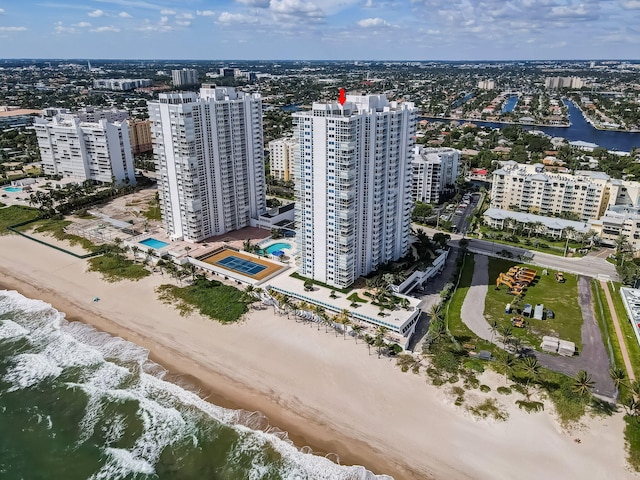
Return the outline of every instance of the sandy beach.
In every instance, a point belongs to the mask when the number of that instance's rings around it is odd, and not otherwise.
[[[568,432],[559,427],[551,412],[528,414],[515,406],[513,397],[498,398],[510,416],[506,422],[477,419],[460,407],[456,407],[445,389],[428,385],[423,374],[402,373],[392,360],[368,354],[366,346],[348,338],[274,314],[273,309],[253,310],[242,323],[224,326],[196,315],[181,318],[175,309],[156,300],[155,286],[170,281],[157,274],[137,282],[105,283],[97,273],[86,272],[86,262],[17,236],[0,236],[0,288],[14,289],[31,298],[46,300],[72,320],[80,320],[149,349],[151,358],[169,370],[201,386],[212,402],[225,407],[264,412],[271,424],[288,432],[297,446],[309,445],[317,453],[337,452],[343,464],[360,464],[376,473],[392,475],[397,479],[568,479],[625,479],[637,477],[626,468],[622,416],[583,419],[583,426]],[[488,375],[482,381],[503,384],[496,375]],[[474,390],[468,397],[486,398]]]

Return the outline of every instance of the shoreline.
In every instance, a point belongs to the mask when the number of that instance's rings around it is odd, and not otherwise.
[[[477,405],[491,395],[507,410],[509,417],[505,422],[478,419],[464,408],[455,406],[448,387],[431,386],[423,374],[402,373],[393,359],[379,358],[360,341],[356,347],[354,339],[274,314],[271,308],[254,309],[239,323],[223,325],[194,314],[182,318],[174,308],[158,301],[154,288],[169,280],[156,273],[139,281],[105,282],[98,273],[86,271],[86,262],[16,235],[0,236],[0,284],[31,298],[44,300],[66,314],[69,321],[78,320],[148,349],[150,359],[168,370],[167,380],[200,392],[201,397],[219,406],[264,414],[270,424],[287,433],[297,448],[308,446],[319,454],[330,452],[339,455],[341,465],[359,465],[376,474],[392,475],[396,480],[512,480],[516,470],[519,480],[537,480],[541,478],[604,478],[626,480],[634,475],[626,468],[622,415],[603,418],[587,417],[569,431],[559,426],[552,412],[529,414],[519,409],[513,399],[494,393],[505,380],[492,372],[483,374],[481,381],[491,387],[490,395],[469,389],[465,394],[465,406]],[[578,434],[582,442],[573,442]]]
[[[195,393],[206,401],[223,408],[261,414],[268,422],[263,429],[271,427],[285,433],[287,437],[298,449],[307,448],[315,455],[324,456],[329,454],[338,456],[340,465],[360,465],[378,475],[383,474],[391,475],[396,479],[428,479],[417,473],[404,472],[410,476],[396,476],[387,471],[390,467],[384,462],[375,460],[380,457],[364,456],[364,452],[371,454],[371,447],[352,438],[340,438],[336,433],[322,424],[265,402],[260,393],[252,390],[247,386],[217,372],[206,370],[179,352],[151,341],[113,321],[69,301],[61,299],[52,291],[39,288],[9,274],[0,266],[3,277],[0,281],[0,290],[13,290],[30,299],[44,301],[63,314],[68,322],[78,322],[90,325],[100,331],[135,344],[148,351],[148,359],[166,369],[165,380]],[[338,437],[331,441],[326,440],[325,434]],[[299,426],[306,425],[306,429]]]

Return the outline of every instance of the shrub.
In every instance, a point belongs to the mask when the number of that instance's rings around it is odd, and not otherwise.
[[[482,418],[492,417],[496,420],[504,421],[508,418],[508,414],[501,409],[495,399],[490,398],[478,405],[473,407],[468,407],[468,410],[472,413]]]
[[[491,389],[488,385],[482,384],[479,388],[481,392],[486,393],[490,392],[491,390]]]
[[[512,392],[512,390],[508,387],[503,386],[499,386],[497,389],[497,392],[504,395],[510,395]]]
[[[544,411],[544,404],[540,402],[534,401],[517,400],[515,403],[517,404],[519,408],[524,410],[528,413]]]

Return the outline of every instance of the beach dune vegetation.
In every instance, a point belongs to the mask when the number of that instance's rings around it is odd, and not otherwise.
[[[220,282],[208,280],[204,278],[198,278],[193,284],[184,287],[168,284],[159,285],[156,290],[161,301],[176,307],[182,316],[190,315],[195,309],[203,315],[223,323],[231,323],[240,319],[248,310],[248,304],[252,303],[244,292],[231,286],[225,285]]]
[[[117,249],[107,249],[103,255],[88,259],[89,271],[93,271],[100,272],[105,280],[109,282],[115,282],[123,280],[139,280],[151,274],[143,265],[137,264],[125,256]]]

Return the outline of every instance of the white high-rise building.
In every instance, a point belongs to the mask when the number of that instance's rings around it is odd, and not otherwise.
[[[262,107],[260,95],[237,92],[232,88],[204,85],[198,94],[191,92],[160,93],[158,101],[149,103],[155,163],[160,177],[158,185],[163,222],[171,238],[196,242],[250,225],[250,220],[255,219],[266,210],[262,124]]]
[[[73,114],[56,115],[51,119],[37,118],[34,125],[41,156],[43,172],[48,175],[59,175],[80,180],[93,180],[110,184],[113,177],[117,183],[135,183],[135,173],[129,137],[129,130],[126,121],[112,122],[102,119],[96,122],[85,122]]]
[[[460,155],[461,151],[451,148],[428,148],[416,145],[412,165],[413,180],[412,191],[413,200],[425,203],[439,202],[441,194],[445,192],[447,188],[453,187],[458,174],[458,170]]]
[[[195,69],[184,68],[179,70],[171,70],[172,78],[172,82],[175,87],[185,86],[190,85],[194,85],[198,83],[198,71]]]
[[[350,94],[343,105],[336,103],[314,103],[312,111],[294,113],[294,134],[299,146],[295,155],[294,170],[296,201],[297,243],[300,259],[300,274],[340,288],[353,284],[357,278],[375,270],[383,264],[401,258],[409,252],[410,217],[412,204],[411,195],[411,166],[416,125],[416,110],[414,104],[389,102],[384,95],[355,96]]]
[[[295,140],[291,138],[279,138],[268,143],[269,153],[269,159],[271,176],[276,179],[286,181],[294,180],[293,174],[294,156],[295,148],[297,144]]]

